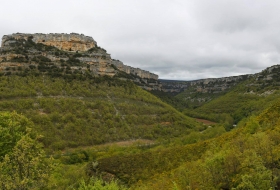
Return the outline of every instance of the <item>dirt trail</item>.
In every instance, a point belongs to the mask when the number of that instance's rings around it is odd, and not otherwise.
[[[66,149],[62,151],[62,153],[74,151],[78,149],[80,150],[84,150],[96,147],[96,148],[100,148],[110,146],[118,146],[123,147],[136,146],[143,146],[154,145],[155,143],[155,141],[144,139],[139,139],[135,140],[120,141],[116,142],[108,143],[98,145],[88,146],[82,146],[75,148],[66,148]]]
[[[196,121],[197,121],[202,123],[206,125],[213,125],[218,123],[214,122],[208,120],[196,118],[195,117]]]

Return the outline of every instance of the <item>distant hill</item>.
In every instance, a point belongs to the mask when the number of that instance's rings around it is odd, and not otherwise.
[[[247,75],[208,79],[202,79],[193,81],[159,80],[162,84],[162,91],[153,91],[151,92],[165,102],[170,104],[182,111],[187,115],[198,118],[207,119],[218,122],[223,122],[228,123],[228,128],[230,128],[241,120],[241,119],[253,114],[257,113],[270,104],[278,97],[279,93],[280,80],[279,76],[280,70],[280,65],[276,65],[267,68],[259,73]]]
[[[229,114],[234,120],[236,124],[239,121],[243,118],[253,114],[256,114],[261,111],[268,106],[272,104],[278,99],[280,93],[279,88],[280,77],[279,79],[280,66],[276,65],[266,69],[259,73],[250,76],[251,77],[237,85],[233,88],[227,93],[195,109],[196,112],[207,114]]]
[[[183,101],[188,107],[195,108],[200,106],[224,94],[229,91],[235,86],[253,76],[251,75],[242,75],[240,76],[236,76],[217,78],[213,78],[196,80],[190,81],[168,80],[159,80],[162,84],[162,91],[172,95]]]

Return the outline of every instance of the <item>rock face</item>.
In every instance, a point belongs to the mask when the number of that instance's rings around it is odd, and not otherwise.
[[[245,84],[245,89],[247,93],[253,94],[264,95],[267,93],[271,93],[271,91],[279,90],[280,82],[280,74],[279,76],[280,70],[280,65],[275,65],[265,69],[259,73],[254,74],[250,81],[249,82]]]
[[[159,84],[157,75],[141,69],[132,67],[125,65],[120,61],[112,59],[105,49],[98,47],[96,42],[91,37],[74,33],[68,34],[42,34],[38,33],[34,34],[27,34],[18,33],[14,34],[3,36],[0,51],[0,66],[1,74],[11,74],[34,69],[41,72],[59,76],[73,73],[76,74],[89,74],[93,76],[117,76],[125,80],[131,80],[141,87],[148,90],[161,90],[160,82]]]
[[[146,78],[151,79],[158,80],[158,75],[154,74],[155,73],[151,73],[148,71],[142,70],[138,68],[135,68],[130,66],[124,65],[121,61],[117,60],[113,60],[112,63],[114,65],[120,70],[126,72],[128,74],[132,74],[140,77],[141,78]]]
[[[71,33],[69,34],[58,33],[52,34],[54,33],[48,34],[43,34],[39,33],[33,34],[29,34],[15,33],[17,34],[7,35],[3,36],[2,41],[1,47],[9,46],[10,44],[15,42],[15,40],[23,39],[27,40],[30,36],[31,37],[33,42],[37,43],[41,43],[45,45],[52,46],[53,46],[61,50],[70,51],[86,51],[92,48],[96,47],[96,43],[93,39],[92,37],[86,36],[82,34]]]

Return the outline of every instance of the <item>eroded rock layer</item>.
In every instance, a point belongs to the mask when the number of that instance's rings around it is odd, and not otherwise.
[[[3,36],[1,45],[2,47],[9,46],[17,40],[23,39],[28,40],[28,38],[31,38],[33,42],[37,43],[41,43],[45,45],[53,46],[61,50],[70,51],[86,51],[96,46],[96,43],[92,37],[86,36],[82,34],[70,33],[71,34],[58,33],[42,34],[40,33],[32,34],[14,33],[16,34],[7,35]]]
[[[1,74],[7,75],[12,74],[20,74],[31,71],[34,72],[40,72],[55,76],[61,76],[75,74],[80,74],[82,75],[89,74],[96,77],[106,75],[111,77],[116,76],[125,80],[131,80],[141,87],[148,90],[161,90],[160,84],[158,81],[158,75],[141,69],[125,65],[120,61],[112,59],[105,49],[98,47],[96,42],[91,37],[80,34],[73,33],[69,34],[40,34],[42,33],[30,34],[17,33],[15,34],[7,35],[3,36],[0,51],[0,68]]]

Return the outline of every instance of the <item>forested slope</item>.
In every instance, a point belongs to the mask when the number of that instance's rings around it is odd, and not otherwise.
[[[105,77],[99,77],[91,79],[64,79],[60,77],[52,77],[45,75],[34,76],[33,74],[24,77],[12,75],[0,77],[0,109],[6,111],[16,111],[24,115],[35,123],[36,131],[44,136],[42,141],[46,147],[55,150],[61,150],[67,147],[73,147],[94,145],[109,142],[120,141],[134,139],[154,139],[178,137],[187,134],[201,125],[180,113],[170,106],[162,102],[154,96],[138,87],[130,81],[124,81],[117,78]]]
[[[133,189],[225,189],[268,189],[272,188],[279,189],[280,163],[279,164],[280,154],[279,155],[280,132],[279,113],[280,101],[270,107],[257,116],[252,116],[242,123],[235,129],[218,137],[212,139],[189,145],[175,147],[136,155],[124,156],[116,156],[99,160],[99,169],[102,171],[112,173],[123,180],[133,184]]]
[[[187,108],[183,111],[186,115],[207,119],[218,122],[223,122],[228,130],[232,128],[233,125],[235,125],[244,118],[245,118],[253,114],[258,114],[264,109],[278,101],[280,93],[279,88],[279,75],[280,69],[278,65],[276,65],[266,69],[259,73],[252,75],[251,77],[235,86],[230,91],[225,94],[218,97],[206,103],[199,107],[193,109],[191,108]]]

